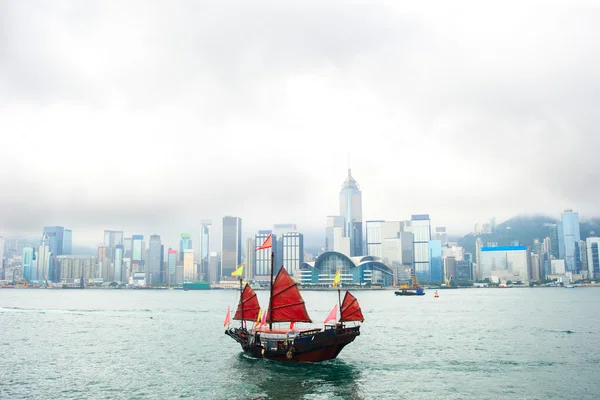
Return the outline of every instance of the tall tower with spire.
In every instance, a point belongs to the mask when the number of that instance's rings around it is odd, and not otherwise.
[[[362,194],[356,180],[352,177],[350,168],[349,168],[347,177],[342,186],[340,193],[340,216],[344,216],[344,236],[350,238],[350,256],[356,256],[363,255],[362,230]]]
[[[52,280],[52,277],[50,275],[50,257],[51,259],[50,241],[49,236],[47,232],[43,232],[43,233],[40,245],[38,249],[37,260],[37,270],[36,277],[38,281],[42,282],[45,280]]]

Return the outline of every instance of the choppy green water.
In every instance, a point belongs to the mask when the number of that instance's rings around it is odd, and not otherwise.
[[[431,292],[422,297],[395,297],[392,291],[356,292],[366,318],[361,334],[336,360],[319,364],[285,364],[245,357],[235,342],[223,334],[222,324],[228,304],[234,305],[234,293],[229,291],[198,291],[0,290],[0,398],[49,399],[53,398],[90,399],[136,398],[259,399],[545,399],[600,399],[600,288],[545,288],[541,289],[481,289],[440,291],[441,298],[434,299]],[[338,298],[336,292],[308,292],[303,293],[313,320],[322,321]],[[260,292],[261,304],[265,304],[266,292]]]

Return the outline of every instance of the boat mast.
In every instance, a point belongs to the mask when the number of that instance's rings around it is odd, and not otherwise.
[[[271,307],[273,295],[273,284],[274,264],[274,253],[272,250],[271,255],[271,266],[270,287],[270,295],[268,307],[268,311],[267,309],[269,320],[269,329],[272,330],[272,317],[271,313],[272,313]]]
[[[241,328],[243,328],[244,322],[244,318],[243,314],[244,310],[243,297],[242,280],[242,276],[240,276],[240,296],[241,314],[241,321],[240,319],[241,324]]]
[[[338,289],[338,293],[339,309],[339,316],[340,314],[339,321],[341,322],[342,315],[341,302],[341,292],[339,287]]]

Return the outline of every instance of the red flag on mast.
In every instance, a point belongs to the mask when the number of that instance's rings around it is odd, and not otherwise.
[[[269,235],[261,246],[254,251],[257,251],[270,248],[272,247],[272,234],[269,234]]]
[[[326,324],[330,321],[336,321],[337,317],[337,311],[338,305],[336,304],[328,315],[324,321],[324,324]]]
[[[231,320],[230,315],[230,308],[228,305],[228,308],[224,323],[224,327],[225,327],[230,324]]]

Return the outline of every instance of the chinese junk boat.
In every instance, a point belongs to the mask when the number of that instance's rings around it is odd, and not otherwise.
[[[365,321],[356,298],[347,291],[340,304],[340,320],[335,322],[337,304],[325,322],[324,328],[315,328],[299,329],[293,326],[296,322],[311,323],[312,321],[307,312],[304,301],[297,285],[284,268],[281,268],[271,286],[269,306],[266,313],[262,315],[256,293],[248,284],[242,289],[239,304],[233,319],[242,321],[240,327],[226,329],[225,334],[231,337],[239,343],[245,353],[255,357],[273,360],[297,362],[317,362],[336,358],[343,348],[354,340],[360,333],[360,325],[348,326],[346,322]],[[274,328],[272,323],[289,323],[289,327],[281,328]],[[246,320],[250,323],[256,322],[250,330],[245,325]],[[271,277],[273,274],[273,252],[271,258]],[[326,325],[331,320],[335,321],[333,325]],[[226,325],[230,322],[227,317]],[[338,289],[338,297],[341,297]]]

